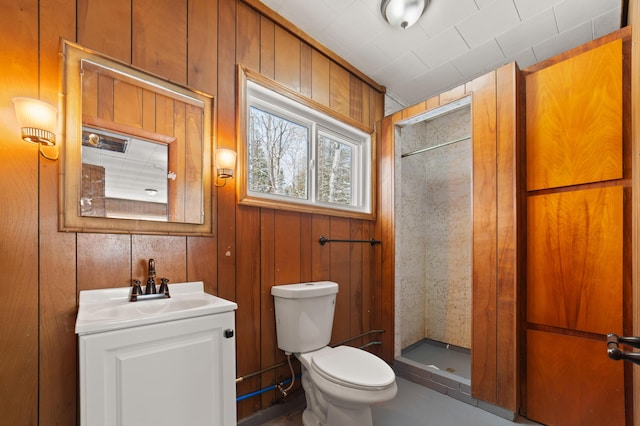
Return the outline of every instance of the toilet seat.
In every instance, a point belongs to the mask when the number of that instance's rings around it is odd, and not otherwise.
[[[392,386],[395,382],[396,377],[392,369],[380,358],[366,351],[347,346],[340,346],[327,351],[321,351],[313,355],[311,362],[311,368],[325,379],[345,387],[364,390],[381,390]]]

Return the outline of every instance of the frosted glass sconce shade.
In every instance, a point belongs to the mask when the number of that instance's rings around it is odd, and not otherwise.
[[[217,171],[217,177],[226,179],[234,176],[234,172],[236,161],[236,152],[228,149],[217,149],[215,155],[215,163]]]
[[[57,109],[49,104],[40,100],[22,97],[17,97],[13,99],[17,119],[21,128],[21,135],[23,140],[48,146],[55,145],[56,139],[55,135],[57,124]]]

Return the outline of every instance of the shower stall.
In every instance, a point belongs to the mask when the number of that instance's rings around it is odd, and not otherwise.
[[[470,98],[468,97],[436,109],[396,127],[395,145],[396,159],[396,201],[396,243],[395,275],[396,291],[396,356],[425,366],[461,377],[464,382],[470,382],[472,263],[471,253],[472,245],[472,158]]]

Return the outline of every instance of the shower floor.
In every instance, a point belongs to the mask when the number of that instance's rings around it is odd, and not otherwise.
[[[468,380],[471,378],[470,372],[471,368],[470,355],[470,350],[427,339],[422,340],[402,350],[402,357],[433,368],[450,373]]]

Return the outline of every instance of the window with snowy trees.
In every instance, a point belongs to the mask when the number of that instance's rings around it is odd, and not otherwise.
[[[324,108],[301,96],[270,82],[266,86],[247,78],[241,91],[244,98],[240,120],[240,203],[330,214],[345,214],[352,217],[370,217],[372,212],[372,150],[371,135],[327,113]]]

